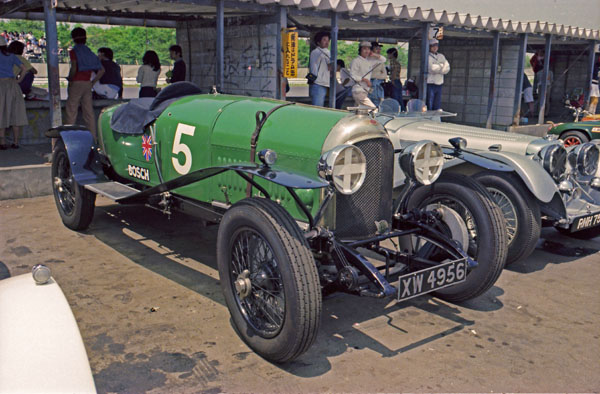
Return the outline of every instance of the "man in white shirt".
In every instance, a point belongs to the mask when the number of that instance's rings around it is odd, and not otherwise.
[[[330,75],[331,67],[330,60],[330,53],[328,47],[330,40],[330,32],[321,31],[316,34],[315,37],[316,48],[310,53],[309,65],[310,73],[317,76],[316,80],[312,83],[309,84],[309,95],[311,98],[312,105],[320,106],[324,106],[325,100],[330,83]]]
[[[352,95],[357,106],[376,107],[368,97],[372,84],[370,80],[373,68],[382,62],[383,64],[386,60],[384,56],[378,55],[372,56],[371,47],[371,42],[364,41],[359,44],[359,56],[354,59],[353,60],[350,67],[350,73],[353,79],[356,83],[352,88]],[[377,57],[379,62],[370,60],[371,57]]]
[[[444,81],[444,75],[450,71],[450,66],[443,54],[438,53],[439,45],[439,41],[435,38],[429,40],[429,50],[430,48],[428,63],[427,90],[427,107],[431,110],[437,110],[441,108],[441,100],[442,88]]]

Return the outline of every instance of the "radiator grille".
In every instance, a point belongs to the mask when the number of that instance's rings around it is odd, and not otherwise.
[[[376,231],[375,221],[386,220],[391,224],[392,209],[393,167],[394,153],[392,144],[388,139],[382,138],[360,141],[354,145],[361,149],[366,158],[367,164],[366,168],[367,174],[363,186],[355,193],[351,195],[336,194],[336,214],[335,233],[337,237],[345,239],[355,239],[375,235]]]

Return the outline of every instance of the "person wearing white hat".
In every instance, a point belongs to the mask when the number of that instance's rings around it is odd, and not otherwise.
[[[352,89],[352,95],[357,106],[376,107],[372,101],[368,97],[372,87],[371,78],[372,69],[381,62],[386,62],[385,57],[381,56],[379,62],[372,60],[371,43],[367,41],[362,41],[359,45],[359,55],[352,62],[350,68],[350,74],[356,83]]]
[[[7,128],[12,126],[13,132],[13,142],[11,147],[15,149],[19,147],[18,142],[19,134],[22,127],[28,124],[25,105],[23,95],[21,89],[18,84],[24,77],[27,71],[21,61],[13,54],[8,51],[6,39],[0,35],[0,150],[8,149],[5,138],[5,132]],[[20,70],[18,79],[14,79],[13,66],[18,66]]]
[[[442,88],[444,81],[444,75],[450,71],[450,66],[444,55],[438,52],[439,46],[439,41],[434,38],[429,40],[429,51],[427,85],[427,107],[431,110],[437,110],[441,108],[441,100]]]

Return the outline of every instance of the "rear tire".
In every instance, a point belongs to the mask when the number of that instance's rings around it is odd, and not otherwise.
[[[92,221],[94,213],[96,194],[79,185],[75,180],[72,173],[69,158],[63,141],[59,140],[56,145],[53,153],[52,162],[52,181],[53,193],[59,214],[65,226],[75,231],[85,230]]]
[[[321,317],[321,289],[314,259],[302,232],[290,215],[280,206],[273,201],[261,198],[248,198],[237,203],[226,212],[219,227],[217,243],[217,256],[221,285],[234,326],[241,338],[257,353],[269,361],[281,363],[293,360],[305,352],[316,339]]]
[[[485,187],[503,213],[508,234],[508,253],[506,265],[512,264],[528,257],[534,250],[541,233],[541,218],[539,205],[527,188],[518,177],[513,174],[485,171],[476,175],[475,179]]]
[[[578,145],[589,142],[590,139],[588,137],[585,133],[575,130],[568,130],[560,134],[560,139],[564,140],[564,146],[567,147]]]
[[[468,255],[476,260],[478,267],[469,272],[465,282],[442,289],[434,293],[438,297],[449,301],[456,302],[464,301],[478,296],[485,292],[496,282],[504,267],[507,249],[506,233],[502,216],[500,212],[487,192],[481,185],[467,177],[459,174],[445,173],[434,184],[417,188],[409,200],[409,208],[424,208],[432,204],[440,204],[455,210],[463,219],[468,230],[469,240],[469,247],[466,251]]]

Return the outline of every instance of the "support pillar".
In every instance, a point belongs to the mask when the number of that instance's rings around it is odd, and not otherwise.
[[[283,29],[287,28],[287,7],[278,6],[277,25],[277,30],[279,33],[276,40],[276,61],[277,67],[276,88],[275,97],[280,100],[285,99],[285,88],[282,77],[283,73],[283,56],[282,37]]]
[[[495,102],[496,92],[497,78],[498,62],[500,42],[499,33],[498,31],[493,31],[493,39],[492,54],[490,76],[490,80],[488,94],[487,116],[486,127],[488,129],[492,127],[493,113]]]
[[[425,102],[427,102],[427,84],[428,70],[429,48],[429,40],[428,36],[429,32],[429,22],[423,22],[421,29],[421,56],[420,61],[419,94],[419,98]]]
[[[519,124],[520,120],[521,106],[523,90],[523,81],[526,76],[524,74],[524,65],[526,54],[528,36],[527,32],[520,35],[519,50],[517,68],[517,76],[515,92],[515,96],[513,108],[513,125],[516,126]],[[528,115],[532,116],[533,114]]]
[[[596,42],[593,40],[589,40],[588,57],[587,74],[585,89],[585,101],[584,108],[588,109],[590,100],[590,91],[591,83],[593,76],[593,72],[595,56],[595,46]]]
[[[335,108],[336,104],[336,99],[337,91],[336,93],[337,77],[337,52],[338,30],[338,15],[336,12],[332,12],[331,17],[331,51],[330,49],[331,59],[330,57],[332,71],[331,69],[329,96],[329,108]]]
[[[56,20],[56,11],[51,0],[43,0],[46,38],[47,38],[47,67],[50,101],[49,105],[50,123],[51,127],[59,127],[62,123],[61,101],[60,92],[60,84],[58,50],[58,44]]]
[[[216,53],[217,57],[216,72],[216,86],[218,92],[222,92],[224,87],[224,0],[216,0]]]
[[[541,88],[539,96],[539,107],[538,124],[543,124],[544,122],[546,102],[546,97],[549,93],[547,87],[547,80],[549,72],[549,68],[550,58],[552,39],[552,35],[548,34],[546,37],[545,48],[544,65],[542,74],[541,79],[539,83],[541,83]]]

